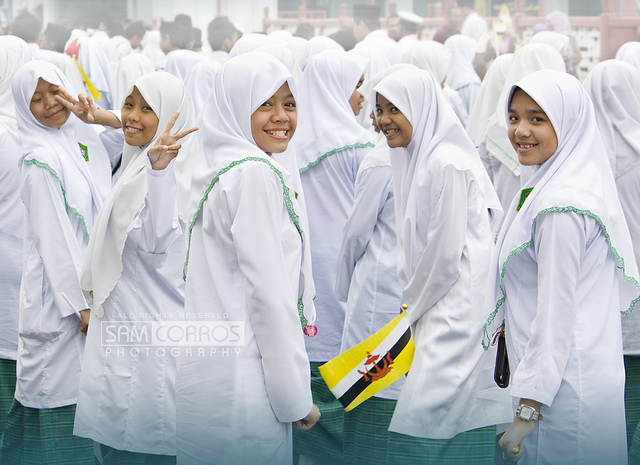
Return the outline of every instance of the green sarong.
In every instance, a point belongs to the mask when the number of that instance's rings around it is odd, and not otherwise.
[[[496,426],[490,426],[461,433],[451,439],[441,439],[437,440],[424,438],[419,438],[390,432],[388,449],[389,465],[469,465],[493,465],[495,453],[496,433]]]
[[[318,368],[324,362],[311,362],[311,384],[314,404],[318,406],[321,413],[321,418],[309,431],[303,431],[293,427],[293,446],[294,454],[311,458],[318,464],[335,465],[340,465],[344,463],[343,458],[343,428],[344,410],[342,406],[329,389],[320,374]]]
[[[1,452],[1,464],[6,465],[95,465],[93,440],[77,437],[72,434],[76,408],[75,404],[58,408],[46,409],[35,409],[22,406],[15,398],[8,413]]]

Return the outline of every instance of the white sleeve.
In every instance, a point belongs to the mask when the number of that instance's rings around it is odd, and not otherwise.
[[[360,173],[355,189],[355,197],[353,210],[345,225],[343,240],[338,260],[338,266],[335,292],[339,301],[346,302],[355,265],[364,253],[377,224],[378,216],[387,202],[392,186],[391,168],[387,166],[379,166],[366,169]]]
[[[246,281],[246,293],[245,297],[257,343],[261,354],[267,394],[274,413],[280,422],[293,422],[304,418],[312,409],[309,362],[306,352],[303,333],[297,307],[298,277],[292,282],[292,273],[288,266],[282,241],[282,231],[286,228],[294,228],[287,212],[283,212],[284,205],[282,184],[268,165],[260,163],[252,166],[244,172],[237,187],[238,197],[229,200],[232,223],[231,230],[239,265]]]
[[[402,302],[408,304],[407,316],[412,324],[416,321],[446,295],[457,280],[460,274],[461,259],[466,245],[469,175],[466,171],[462,171],[449,164],[443,169],[443,188],[428,220],[428,228],[424,233],[428,240],[417,261],[412,275],[403,290]]]
[[[164,170],[154,171],[151,167],[149,160],[146,156],[146,176],[148,190],[144,203],[133,221],[127,230],[128,238],[134,242],[138,247],[146,252],[158,254],[166,253],[181,235],[183,230],[179,219],[176,196],[177,186],[174,168],[174,159]]]
[[[536,313],[531,325],[531,333],[522,358],[512,376],[511,394],[516,397],[533,399],[546,405],[550,405],[559,389],[568,360],[571,346],[575,307],[575,294],[579,277],[581,260],[586,247],[587,240],[583,216],[572,212],[544,214],[537,218],[534,233],[534,246],[538,267],[538,280]]]
[[[63,318],[74,314],[73,310],[62,296],[63,292],[79,311],[89,308],[82,291],[79,280],[79,276],[83,258],[83,250],[78,237],[85,236],[84,221],[79,218],[74,232],[74,226],[69,218],[61,186],[56,174],[42,167],[24,163],[21,169],[21,196],[27,211],[25,219],[31,232],[33,242],[43,263],[44,272],[54,298],[55,305]],[[88,237],[82,238],[88,243]]]

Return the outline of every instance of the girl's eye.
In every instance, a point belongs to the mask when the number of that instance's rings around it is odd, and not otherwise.
[[[289,102],[284,105],[287,107],[292,108],[296,108],[296,104],[293,102]]]
[[[267,101],[268,102],[265,102],[260,106],[265,107],[271,106],[271,103]]]
[[[145,111],[154,111],[148,106],[144,106],[143,109]]]
[[[509,116],[509,121],[517,121],[517,117],[513,116]]]

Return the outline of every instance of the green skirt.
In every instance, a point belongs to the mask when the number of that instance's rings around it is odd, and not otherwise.
[[[388,429],[396,404],[396,400],[371,397],[349,412],[345,412],[344,423],[344,449],[345,463],[349,465],[386,465],[388,461],[388,445],[389,433]]]
[[[4,431],[8,412],[14,398],[16,383],[16,360],[0,359],[0,439]]]
[[[102,465],[176,465],[176,456],[159,455],[139,453],[115,449],[101,444],[100,449],[102,456]]]
[[[461,433],[451,439],[442,439],[438,440],[415,437],[389,432],[388,465],[423,465],[493,465],[495,456],[496,426],[490,426]]]
[[[324,362],[311,362],[311,384],[314,404],[318,406],[321,413],[321,418],[309,431],[303,431],[293,427],[293,446],[294,454],[311,458],[318,464],[337,465],[344,463],[343,458],[343,436],[344,410],[342,406],[329,389],[320,374],[318,368]]]
[[[3,436],[1,455],[3,465],[95,465],[93,440],[77,437],[72,434],[76,408],[75,404],[58,408],[46,409],[35,409],[22,406],[15,398],[7,415],[6,427]]]

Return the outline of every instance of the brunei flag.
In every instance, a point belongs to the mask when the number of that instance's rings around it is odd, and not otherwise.
[[[404,312],[397,317],[380,330],[359,344],[334,358],[320,367],[320,373],[331,391],[348,412],[370,397],[386,388],[409,371],[415,351],[408,321]]]

